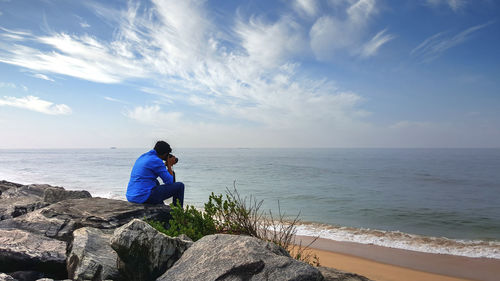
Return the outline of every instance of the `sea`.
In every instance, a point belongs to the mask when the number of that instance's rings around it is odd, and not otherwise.
[[[175,168],[177,180],[186,183],[185,203],[201,209],[211,193],[222,194],[235,188],[243,198],[263,200],[261,211],[281,212],[292,219],[299,214],[301,222],[297,227],[297,235],[314,236],[339,241],[345,241],[432,253],[500,259],[500,149],[296,149],[226,148],[178,148],[173,153],[180,159]],[[86,189],[94,196],[124,200],[131,169],[136,159],[149,149],[108,148],[104,149],[58,149],[0,150],[0,179],[26,184],[43,183],[64,187],[71,190]]]

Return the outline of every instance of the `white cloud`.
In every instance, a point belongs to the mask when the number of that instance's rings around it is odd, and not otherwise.
[[[234,31],[240,36],[242,42],[242,46],[247,52],[250,58],[265,67],[275,67],[282,64],[290,56],[301,52],[305,47],[305,39],[301,31],[301,26],[290,17],[283,17],[275,23],[264,23],[261,19],[255,18],[251,18],[248,23],[239,21]]]
[[[293,6],[296,11],[300,14],[311,17],[316,15],[318,11],[318,4],[316,0],[294,0],[293,2]]]
[[[9,34],[13,34],[18,35],[25,37],[32,36],[32,33],[27,31],[17,30],[8,29],[3,27],[0,27],[0,31],[1,30]]]
[[[331,58],[336,51],[340,49],[343,49],[353,44],[356,39],[351,36],[345,24],[330,16],[323,16],[316,21],[310,31],[311,43],[311,48],[318,59],[323,60]]]
[[[390,34],[385,34],[386,30],[386,28],[375,35],[371,40],[364,44],[362,48],[360,53],[362,57],[367,57],[374,56],[377,52],[380,47],[386,43],[394,39],[396,37]]]
[[[2,29],[8,33],[21,37],[23,41],[35,41],[39,43],[51,46],[54,50],[46,52],[24,45],[16,44],[13,46],[0,46],[2,53],[0,53],[0,62],[12,64],[38,71],[57,73],[75,77],[91,81],[105,83],[118,83],[129,77],[144,77],[147,71],[141,66],[139,62],[121,56],[108,44],[100,42],[91,36],[85,35],[79,36],[62,33],[58,33],[48,36],[41,36],[37,37],[25,32]]]
[[[161,111],[159,105],[154,105],[152,106],[137,106],[131,110],[127,110],[124,115],[139,122],[157,126],[165,126],[172,125],[179,122],[179,120],[183,113],[177,112],[172,112],[166,113]]]
[[[14,88],[14,89],[18,87],[13,83],[10,83],[0,82],[0,88]]]
[[[113,102],[115,102],[125,104],[129,104],[131,103],[122,100],[106,96],[102,97],[106,100]]]
[[[307,46],[307,32],[290,16],[283,16],[274,22],[268,22],[257,16],[244,20],[239,16],[234,27],[216,27],[202,1],[154,1],[149,9],[131,1],[127,10],[110,12],[99,6],[93,7],[108,20],[115,21],[116,31],[109,42],[87,35],[55,33],[44,36],[21,34],[16,31],[3,31],[23,37],[14,48],[3,48],[1,44],[0,61],[47,73],[56,73],[102,83],[118,83],[131,78],[147,78],[154,86],[142,88],[145,92],[152,93],[169,105],[138,106],[123,113],[129,118],[160,129],[167,121],[182,125],[172,128],[191,136],[186,130],[203,132],[202,127],[216,127],[225,132],[227,128],[238,128],[248,126],[269,132],[268,139],[276,137],[275,131],[299,139],[308,139],[313,136],[326,135],[324,142],[335,138],[334,129],[354,130],[355,126],[363,126],[359,120],[368,114],[357,108],[364,99],[357,94],[337,89],[332,81],[319,78],[310,78],[294,60],[295,55]],[[373,0],[360,0],[345,9],[351,29],[364,28],[363,17],[369,18],[375,11]],[[198,117],[172,110],[176,104],[181,104],[204,116],[204,122],[194,121]],[[32,47],[31,42],[45,45],[43,49]],[[248,135],[257,131],[248,129]],[[384,32],[379,38],[387,36]],[[379,47],[374,47],[373,54]]]
[[[38,73],[36,74],[34,74],[33,77],[49,81],[54,82],[54,80],[46,75]]]
[[[376,5],[376,0],[358,0],[347,9],[348,20],[351,24],[362,25],[366,24],[367,20],[373,15],[377,12]]]
[[[427,3],[433,6],[446,5],[450,7],[454,12],[457,12],[461,10],[466,6],[467,2],[466,0],[427,0]]]
[[[352,55],[357,56],[368,57],[374,55],[381,46],[395,37],[390,34],[385,34],[385,30],[378,34],[362,48],[359,48],[363,43],[370,22],[374,15],[378,13],[375,0],[358,0],[356,1],[339,1],[333,2],[334,7],[346,13],[344,16],[325,15],[317,19],[311,28],[309,34],[311,39],[310,44],[311,48],[317,59],[322,60],[331,60],[339,51],[345,51]]]
[[[5,96],[2,98],[0,98],[0,106],[9,106],[26,109],[46,114],[53,115],[67,115],[73,113],[70,107],[64,104],[55,104],[51,102],[43,100],[38,97],[34,96],[28,96],[20,98]]]
[[[445,32],[441,32],[434,35],[426,39],[420,44],[410,52],[411,55],[421,59],[425,62],[429,62],[439,57],[446,51],[451,48],[459,45],[471,39],[472,34],[492,24],[494,22],[489,22],[484,24],[474,26],[467,29],[453,36],[447,36]]]
[[[80,22],[80,26],[83,28],[87,28],[91,27],[87,22],[83,21],[84,22]]]

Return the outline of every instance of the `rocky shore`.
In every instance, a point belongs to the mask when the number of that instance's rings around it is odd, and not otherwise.
[[[194,242],[186,236],[170,237],[158,231],[142,220],[146,219],[165,220],[170,219],[170,208],[165,205],[155,205],[135,204],[124,201],[102,198],[93,198],[88,191],[75,191],[48,185],[24,185],[0,180],[0,280],[178,280],[319,280],[369,280],[362,276],[323,267],[314,267],[294,259],[283,249],[274,244],[251,237],[222,234],[210,235]]]

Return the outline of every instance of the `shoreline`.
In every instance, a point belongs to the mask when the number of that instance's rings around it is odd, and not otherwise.
[[[377,281],[410,280],[445,280],[450,281],[473,280],[496,281],[500,275],[500,259],[482,258],[474,258],[442,254],[427,253],[352,242],[342,242],[321,238],[319,238],[308,248],[319,257],[321,266],[332,267],[344,271],[353,272]],[[302,245],[307,245],[315,238],[307,236],[297,236],[297,242],[302,242]]]

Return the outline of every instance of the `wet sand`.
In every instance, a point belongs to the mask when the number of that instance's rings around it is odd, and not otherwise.
[[[339,242],[326,239],[319,239],[309,248],[319,257],[321,265],[359,274],[378,281],[415,280],[440,280],[444,281],[475,280],[493,281],[500,280],[500,259],[474,258],[441,254],[434,254],[411,251],[349,242]],[[302,245],[307,245],[313,239],[309,237],[297,237],[297,242],[302,240]]]

